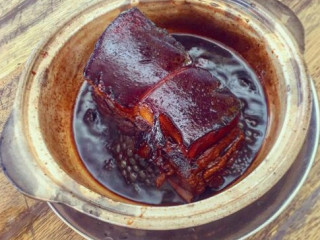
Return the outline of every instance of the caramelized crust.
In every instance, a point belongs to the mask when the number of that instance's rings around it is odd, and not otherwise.
[[[193,66],[188,55],[180,43],[163,30],[158,28],[138,10],[134,8],[117,17],[104,32],[96,44],[94,52],[89,60],[84,72],[85,79],[91,84],[94,90],[93,96],[102,115],[112,119],[117,129],[122,135],[131,139],[137,152],[141,157],[151,159],[159,171],[154,183],[159,187],[167,180],[182,198],[187,202],[191,201],[209,186],[216,186],[222,183],[219,175],[232,159],[241,145],[245,141],[243,131],[237,127],[242,104],[229,90],[220,85],[219,81],[206,70]]]
[[[162,79],[170,72],[185,65],[190,62],[189,56],[184,50],[183,46],[178,42],[164,30],[157,27],[137,9],[133,8],[128,11],[121,14],[108,26],[96,44],[94,51],[89,60],[85,69],[84,74],[85,79],[89,80],[100,94],[117,104],[115,107],[119,107],[123,110],[128,111],[134,107],[145,93],[149,89]]]

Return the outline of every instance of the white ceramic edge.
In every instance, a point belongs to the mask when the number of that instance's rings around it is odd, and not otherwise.
[[[314,147],[309,161],[303,176],[302,177],[299,183],[293,191],[285,202],[283,202],[281,207],[267,220],[261,225],[259,227],[240,238],[240,240],[243,240],[253,235],[269,225],[270,224],[285,210],[297,195],[299,191],[300,191],[308,176],[314,163],[319,144],[320,129],[319,128],[320,117],[319,106],[319,102],[315,86],[311,79],[312,78],[310,78],[314,101],[313,102],[314,105],[316,122],[318,122],[318,124],[316,124],[316,133]]]

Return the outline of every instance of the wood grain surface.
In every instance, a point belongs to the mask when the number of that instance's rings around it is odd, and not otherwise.
[[[45,35],[50,33],[50,27],[60,25],[72,17],[78,11],[98,2],[98,0],[5,0],[0,0],[0,132],[10,113],[19,76],[28,57],[34,47]],[[60,239],[64,240],[75,239],[84,239],[69,228],[51,211],[46,203],[34,200],[24,196],[15,189],[0,170],[0,239]],[[320,239],[320,165],[319,160],[320,154],[318,150],[315,163],[309,176],[302,189],[287,209],[270,225],[249,239],[309,239],[313,240]],[[318,94],[320,90],[320,0],[282,0],[282,2],[291,8],[298,16],[305,27],[306,39],[306,49],[305,56],[309,71],[315,82]]]

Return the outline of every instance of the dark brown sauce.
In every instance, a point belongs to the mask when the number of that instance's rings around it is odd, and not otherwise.
[[[145,182],[136,181],[141,173],[139,163],[140,157],[129,152],[120,157],[127,158],[127,166],[120,166],[121,162],[116,158],[120,155],[115,154],[118,148],[122,151],[129,150],[125,143],[111,146],[115,139],[116,131],[113,126],[113,123],[101,117],[97,109],[96,103],[92,100],[92,88],[86,83],[84,83],[79,93],[75,107],[74,113],[73,126],[74,137],[79,154],[86,167],[96,180],[104,186],[115,193],[128,199],[138,202],[155,205],[170,205],[183,204],[184,202],[175,191],[171,188],[169,184],[164,184],[159,190],[151,184],[145,184]],[[231,164],[220,174],[221,178],[220,184],[215,188],[208,189],[200,196],[195,200],[200,200],[213,195],[223,190],[237,179],[243,174],[253,161],[261,146],[265,135],[267,123],[267,108],[266,99],[261,85],[256,75],[244,60],[224,45],[195,35],[187,34],[174,34],[175,38],[182,43],[194,61],[195,65],[208,70],[235,94],[243,103],[243,107],[239,126],[244,129],[246,137],[246,143],[238,152],[232,165]],[[129,183],[125,180],[121,171],[125,171],[124,175],[132,173],[134,180]],[[150,173],[146,172],[147,176],[142,177],[152,179],[152,170]],[[113,147],[113,151],[109,150]]]

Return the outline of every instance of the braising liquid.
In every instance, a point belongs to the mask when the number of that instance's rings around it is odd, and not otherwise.
[[[144,164],[153,159],[143,159],[131,151],[129,140],[121,136],[118,144],[112,145],[117,134],[112,123],[100,116],[96,104],[92,98],[92,88],[85,82],[79,93],[74,111],[73,127],[74,137],[79,154],[83,162],[94,178],[104,186],[115,193],[133,201],[155,205],[175,205],[184,203],[177,193],[167,183],[158,189],[151,183],[155,176],[154,169]],[[184,46],[196,66],[206,69],[237,96],[242,101],[243,105],[239,126],[244,130],[246,143],[238,152],[236,156],[226,169],[221,172],[217,185],[207,190],[195,200],[200,200],[220,192],[240,177],[248,168],[255,158],[264,140],[267,123],[267,104],[263,89],[256,75],[244,59],[239,56],[232,50],[221,43],[191,34],[172,34]]]

